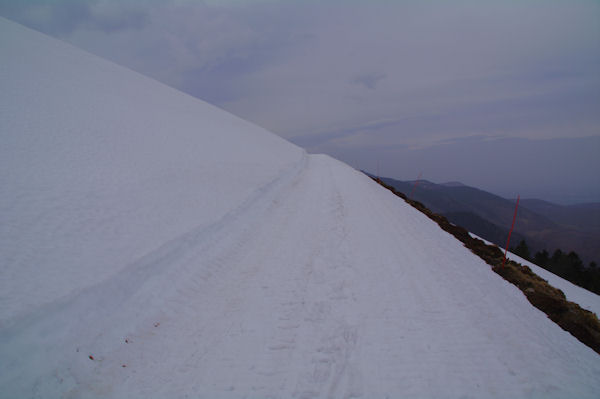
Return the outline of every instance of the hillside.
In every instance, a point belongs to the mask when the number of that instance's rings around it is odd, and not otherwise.
[[[556,205],[545,201],[530,199],[523,199],[520,204],[518,217],[511,241],[516,244],[521,240],[526,240],[533,253],[545,249],[551,253],[558,248],[567,252],[576,251],[586,263],[600,260],[600,211],[597,204],[586,204],[567,206]],[[514,211],[514,202],[484,191],[457,183],[436,184],[428,181],[421,181],[415,186],[415,182],[401,181],[389,178],[382,178],[381,180],[407,194],[411,193],[414,199],[423,203],[434,212],[442,214],[455,223],[465,227],[474,233],[499,245],[504,245],[510,228]]]
[[[327,156],[310,154],[256,126],[152,80],[0,18],[0,132],[3,144],[0,148],[0,398],[60,397],[229,398],[351,398],[416,397],[420,398],[595,397],[600,390],[600,357],[531,306],[520,291],[490,271],[490,267],[428,218],[361,173]]]
[[[579,204],[566,206],[554,204],[546,201],[534,199],[522,199],[521,202],[524,207],[537,213],[560,225],[577,230],[594,233],[600,233],[600,203]]]

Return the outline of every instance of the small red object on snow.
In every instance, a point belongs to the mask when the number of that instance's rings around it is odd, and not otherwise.
[[[92,360],[94,360],[94,357],[91,355],[89,355],[89,359]]]

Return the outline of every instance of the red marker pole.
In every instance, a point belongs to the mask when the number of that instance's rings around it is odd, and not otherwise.
[[[419,173],[418,177],[414,184],[410,193],[409,198],[412,198],[414,191],[418,185],[420,181],[421,175],[422,177],[422,173],[423,172]]]
[[[509,247],[510,239],[514,226],[516,220],[517,212],[520,196],[518,196],[516,204],[511,228],[508,235],[507,243],[505,249],[504,260],[503,258],[502,268],[506,267],[505,266],[507,251]]]

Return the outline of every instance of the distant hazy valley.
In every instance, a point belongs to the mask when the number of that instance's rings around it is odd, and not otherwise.
[[[573,251],[577,253],[587,266],[592,261],[598,262],[600,256],[600,203],[569,205],[560,205],[537,199],[521,199],[514,231],[511,240],[511,246],[515,246],[522,240],[526,240],[532,255],[537,251],[546,250],[551,254],[557,249],[567,252]],[[476,188],[457,182],[437,184],[424,180],[416,181],[402,181],[389,178],[380,178],[386,183],[393,186],[399,191],[422,203],[434,212],[444,215],[451,221],[466,228],[470,231],[501,246],[505,245],[514,212],[515,202]]]

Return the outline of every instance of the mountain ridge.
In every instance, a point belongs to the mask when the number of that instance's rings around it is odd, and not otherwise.
[[[600,241],[600,204],[559,205],[540,200],[530,199],[521,199],[512,241],[515,245],[521,240],[526,240],[533,252],[544,250],[551,252],[559,248],[566,252],[575,251],[587,262],[600,260],[600,249],[597,245]],[[405,193],[412,193],[413,198],[423,203],[434,212],[447,216],[453,221],[465,227],[499,245],[503,246],[510,228],[514,211],[514,200],[507,199],[474,187],[466,186],[446,186],[432,182],[418,183],[414,181],[408,182],[384,177],[380,179]],[[486,221],[487,227],[482,227],[482,220]]]
[[[0,291],[0,398],[41,397],[195,397],[202,398],[267,397],[483,397],[595,397],[600,389],[600,357],[531,306],[521,291],[491,272],[489,266],[436,224],[361,173],[326,155],[312,155],[256,126],[127,70],[0,18],[0,51],[4,57],[0,69],[0,135],[0,252],[3,268]]]

